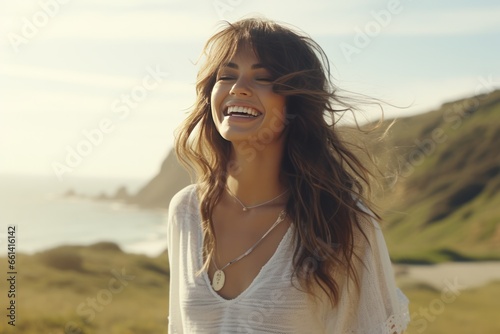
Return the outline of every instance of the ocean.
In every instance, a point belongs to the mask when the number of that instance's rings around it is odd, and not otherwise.
[[[126,186],[129,194],[136,193],[148,180],[100,178],[69,178],[60,183],[55,176],[43,176],[0,175],[0,249],[0,256],[7,254],[7,230],[9,225],[16,225],[16,248],[18,253],[31,254],[63,245],[88,245],[103,241],[110,241],[118,244],[124,252],[144,254],[155,257],[166,249],[166,210],[147,210],[121,204],[117,202],[97,201],[85,198],[70,198],[63,196],[69,189],[86,196],[94,196],[104,193],[112,196],[120,186]]]

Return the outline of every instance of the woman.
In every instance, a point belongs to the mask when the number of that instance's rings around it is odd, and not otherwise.
[[[170,301],[169,332],[175,333],[402,333],[408,321],[407,300],[396,287],[385,243],[377,222],[378,217],[369,210],[365,193],[368,183],[368,171],[339,137],[335,123],[329,124],[324,116],[336,119],[337,112],[347,110],[331,85],[328,61],[322,49],[311,39],[269,20],[250,18],[231,24],[210,38],[204,49],[206,58],[197,78],[197,99],[193,110],[178,132],[176,151],[181,160],[197,172],[198,181],[179,192],[170,202],[168,246],[170,266]]]

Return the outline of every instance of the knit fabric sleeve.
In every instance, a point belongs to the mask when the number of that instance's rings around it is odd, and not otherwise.
[[[182,288],[183,280],[183,266],[180,260],[182,251],[181,238],[182,232],[190,227],[185,224],[190,221],[189,216],[197,210],[194,197],[196,193],[194,185],[190,185],[178,192],[172,199],[169,205],[167,225],[167,247],[170,275],[169,300],[169,317],[168,332],[172,334],[178,334],[183,333],[183,327],[178,325],[183,323],[183,318],[182,311],[180,307],[180,292]]]
[[[386,334],[402,334],[409,322],[408,299],[396,286],[394,275],[386,244],[380,227],[377,221],[371,218],[359,218],[366,239],[359,230],[355,235],[355,252],[356,256],[353,260],[358,278],[359,290],[352,280],[343,285],[337,312],[332,312],[326,321],[327,325],[327,333]]]

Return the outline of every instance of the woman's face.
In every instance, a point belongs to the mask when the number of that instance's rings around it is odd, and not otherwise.
[[[272,78],[269,71],[261,64],[253,51],[249,48],[241,48],[227,64],[223,64],[217,74],[216,82],[211,92],[211,104],[213,120],[221,136],[234,144],[238,142],[256,143],[261,145],[271,145],[277,141],[284,129],[285,111],[285,96],[276,94],[273,90]]]

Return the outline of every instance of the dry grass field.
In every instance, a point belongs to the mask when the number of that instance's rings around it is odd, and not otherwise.
[[[0,333],[47,334],[119,334],[132,334],[167,333],[168,299],[168,266],[166,254],[155,259],[140,255],[124,254],[113,244],[101,243],[90,247],[61,247],[31,256],[19,255],[17,259],[16,306],[16,327],[8,325],[7,310],[9,300],[4,295],[4,285],[2,281],[2,296],[0,303],[1,314]],[[6,258],[0,258],[2,272],[6,272]]]

